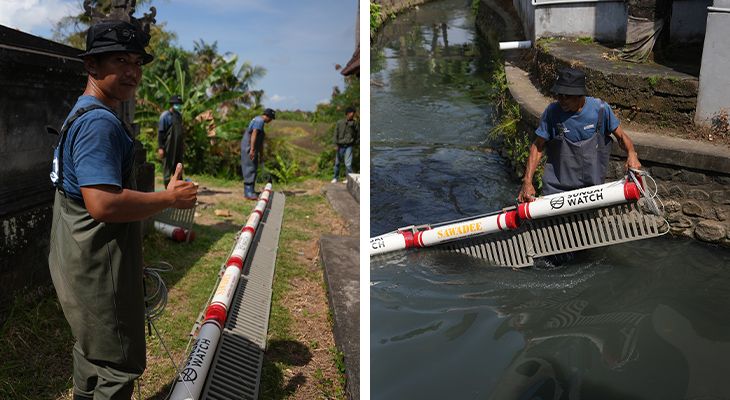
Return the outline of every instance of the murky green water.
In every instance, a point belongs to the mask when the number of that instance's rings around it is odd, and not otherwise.
[[[681,239],[656,238],[581,252],[573,263],[556,268],[513,269],[488,267],[481,260],[424,249],[397,253],[388,259],[371,262],[371,399],[706,399],[729,398],[730,354],[730,251]],[[483,78],[491,76],[488,57],[478,56],[469,1],[437,1],[401,16],[384,28],[372,57],[381,70],[370,76],[383,86],[371,86],[371,236],[379,235],[406,225],[441,222],[485,213],[513,204],[519,190],[502,158],[488,150],[495,145],[487,138],[494,108],[480,95],[491,90]]]

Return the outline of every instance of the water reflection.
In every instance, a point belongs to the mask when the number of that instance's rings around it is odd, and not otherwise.
[[[730,344],[730,251],[685,240],[656,238],[580,252],[576,260],[561,268],[536,267],[519,270],[490,267],[483,260],[433,249],[403,251],[371,259],[371,327],[371,399],[705,399],[730,398],[728,361]],[[520,187],[487,137],[494,107],[475,94],[489,93],[489,62],[474,44],[474,21],[466,1],[433,1],[389,23],[378,38],[372,55],[376,69],[371,78],[385,86],[371,86],[371,236],[375,236],[404,226],[434,223],[483,214],[513,204]]]
[[[504,288],[466,296],[489,297],[497,300],[495,308],[504,319],[492,338],[498,340],[510,331],[517,331],[524,337],[525,346],[510,363],[491,395],[493,399],[533,397],[550,398],[665,398],[728,398],[730,389],[725,381],[728,372],[726,361],[730,355],[730,320],[728,316],[730,290],[726,284],[729,277],[730,254],[718,248],[716,253],[687,241],[658,240],[667,246],[657,260],[646,262],[640,258],[619,267],[605,268],[617,260],[616,248],[611,249],[607,258],[592,267],[596,275],[573,286],[537,290],[530,288]],[[682,250],[699,251],[704,257],[703,262],[680,263]],[[642,254],[653,254],[655,244],[642,243]]]

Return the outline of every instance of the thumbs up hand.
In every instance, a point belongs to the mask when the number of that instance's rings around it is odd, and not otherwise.
[[[169,191],[174,195],[174,202],[173,207],[181,209],[190,209],[197,203],[197,185],[191,182],[184,181],[180,179],[183,168],[182,163],[178,163],[175,172],[171,178],[166,190]]]

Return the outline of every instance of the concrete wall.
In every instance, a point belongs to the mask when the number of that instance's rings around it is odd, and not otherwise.
[[[559,2],[564,4],[550,4],[553,0],[513,0],[513,4],[521,18],[526,37],[533,41],[543,37],[566,37],[570,38],[591,37],[599,41],[625,41],[628,16],[627,2],[620,0],[566,0]],[[699,43],[703,42],[707,16],[707,7],[712,5],[712,0],[674,0],[673,15],[671,23],[671,38],[680,42]]]
[[[708,23],[702,58],[699,83],[699,95],[697,99],[697,107],[694,122],[704,126],[711,126],[713,118],[717,117],[722,112],[727,116],[730,105],[730,75],[727,68],[728,60],[728,48],[730,48],[730,7],[726,8],[719,8],[708,15]]]
[[[51,169],[53,148],[59,137],[46,133],[46,125],[59,129],[79,95],[84,91],[86,80],[86,72],[82,62],[76,57],[78,50],[5,27],[0,25],[0,127],[0,215],[0,302],[12,298],[14,291],[21,290],[25,287],[49,279],[47,261],[53,197],[53,189],[49,176]]]
[[[396,14],[402,11],[428,2],[430,0],[374,0],[370,3],[381,6],[380,10],[381,14],[377,19],[378,22],[383,23],[389,19],[391,14]],[[374,37],[374,32],[370,31],[371,41]]]

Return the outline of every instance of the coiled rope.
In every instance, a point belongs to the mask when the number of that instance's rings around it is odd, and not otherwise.
[[[152,327],[176,370],[179,376],[180,371],[171,354],[154,323],[162,314],[167,304],[168,297],[167,288],[159,273],[172,271],[174,268],[170,263],[163,261],[156,261],[144,266],[144,273],[143,283],[145,295],[144,297],[145,305],[145,321],[148,326],[150,337]],[[139,378],[137,379],[138,393],[138,398],[141,400],[141,390]],[[152,267],[156,265],[161,265],[164,267]],[[171,391],[167,397],[169,398]]]

